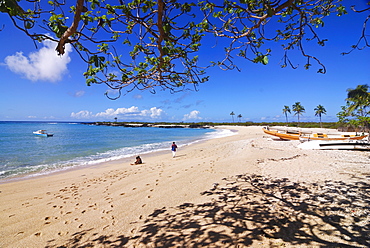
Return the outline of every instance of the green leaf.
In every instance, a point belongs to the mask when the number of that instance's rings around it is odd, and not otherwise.
[[[268,61],[268,56],[264,56],[262,62],[264,65],[267,65],[269,60]]]
[[[25,27],[26,29],[30,29],[34,26],[34,22],[31,20],[26,20],[25,23]]]

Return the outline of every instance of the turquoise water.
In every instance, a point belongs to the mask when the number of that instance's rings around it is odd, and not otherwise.
[[[173,128],[167,129],[162,128],[146,127],[135,128],[121,127],[86,125],[78,123],[52,123],[30,122],[0,122],[0,179],[11,178],[17,176],[29,176],[43,174],[58,170],[79,166],[87,166],[103,162],[167,149],[170,150],[171,143],[175,141],[180,147],[197,141],[222,136],[230,135],[231,131],[223,130],[201,129]],[[51,133],[55,133],[53,137],[40,137],[33,134],[32,132],[40,129],[44,129]]]

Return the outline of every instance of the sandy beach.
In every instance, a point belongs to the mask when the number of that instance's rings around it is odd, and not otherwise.
[[[235,130],[235,135],[206,141],[179,148],[176,158],[172,158],[171,151],[142,155],[143,165],[130,165],[135,158],[121,160],[25,180],[2,182],[0,186],[0,247],[217,247],[370,247],[370,173],[369,152],[347,151],[302,150],[296,147],[300,141],[287,141],[273,140],[262,132],[261,127],[236,127],[217,127]]]

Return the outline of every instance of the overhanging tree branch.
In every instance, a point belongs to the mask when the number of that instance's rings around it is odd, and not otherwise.
[[[73,23],[71,25],[64,33],[60,39],[56,48],[58,55],[63,55],[65,52],[65,44],[71,41],[68,38],[73,35],[77,31],[78,25],[81,19],[81,13],[86,11],[85,7],[84,6],[84,0],[77,0],[76,9],[75,11]]]
[[[295,69],[299,63],[293,62],[289,56],[291,50],[298,49],[307,61],[304,68],[309,69],[312,62],[320,67],[319,72],[325,73],[326,69],[319,57],[305,51],[306,42],[316,41],[319,46],[323,46],[326,40],[318,36],[316,29],[324,26],[324,18],[332,14],[341,15],[346,14],[346,9],[341,4],[341,0],[329,0],[325,1],[313,0],[275,0],[271,1],[259,0],[254,1],[242,0],[237,1],[197,0],[184,1],[164,0],[132,0],[115,2],[111,1],[79,0],[75,2],[76,6],[68,6],[66,1],[47,1],[21,0],[15,1],[0,1],[0,12],[8,14],[16,28],[21,30],[35,41],[40,42],[47,39],[58,42],[56,52],[60,55],[65,54],[65,45],[70,42],[87,66],[85,76],[87,85],[104,84],[122,94],[136,90],[147,90],[154,91],[158,88],[175,92],[188,89],[197,89],[198,85],[207,81],[206,69],[216,64],[225,70],[238,69],[236,57],[240,57],[255,63],[267,64],[274,51],[270,44],[278,42],[282,45],[283,52],[282,67],[290,66]],[[218,58],[213,55],[212,61],[206,61],[199,51],[206,43],[203,38],[207,36],[207,44],[216,37],[214,49],[218,49],[225,55]],[[369,17],[364,22],[363,31],[360,39],[350,52],[354,49],[362,49],[369,46],[365,30]],[[26,3],[34,5],[34,10],[22,11],[29,7]],[[361,14],[366,10],[352,9]],[[68,18],[73,18],[73,22],[68,26]],[[18,5],[8,5],[14,2]]]

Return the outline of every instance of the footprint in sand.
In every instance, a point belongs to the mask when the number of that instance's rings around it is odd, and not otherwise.
[[[69,232],[58,232],[58,235],[61,236],[67,235]]]

